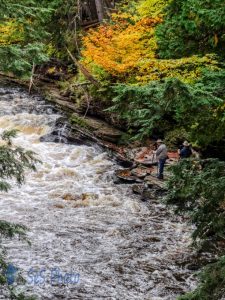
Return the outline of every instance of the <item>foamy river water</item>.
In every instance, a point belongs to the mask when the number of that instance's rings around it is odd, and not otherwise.
[[[103,299],[134,300],[172,300],[185,291],[192,289],[195,283],[193,272],[186,267],[191,251],[189,247],[191,228],[183,222],[160,203],[160,199],[144,202],[131,193],[130,185],[114,185],[112,175],[117,165],[97,146],[81,146],[39,141],[40,137],[51,131],[60,115],[54,107],[37,96],[29,96],[23,89],[12,87],[0,87],[0,132],[9,129],[16,128],[20,130],[18,137],[13,140],[15,144],[34,151],[43,164],[37,164],[37,172],[27,172],[25,184],[21,187],[14,185],[8,193],[0,193],[0,219],[22,224],[27,226],[30,245],[18,240],[5,241],[10,262],[21,269],[23,276],[28,281],[24,289],[37,295],[39,299],[64,299],[99,300]],[[0,295],[0,299],[6,299],[4,295]]]

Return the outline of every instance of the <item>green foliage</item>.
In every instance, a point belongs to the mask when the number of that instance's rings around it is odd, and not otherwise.
[[[200,284],[198,288],[194,291],[178,298],[178,300],[221,300],[225,293],[225,255],[218,260],[218,262],[211,264],[204,268],[200,275]]]
[[[169,149],[176,151],[177,150],[179,145],[181,145],[186,139],[186,141],[190,140],[190,136],[189,135],[185,129],[181,127],[177,128],[176,128],[170,131],[166,132],[164,140],[165,144],[167,145]]]
[[[208,145],[215,143],[223,144],[225,136],[225,88],[224,84],[225,76],[225,71],[222,70],[217,72],[206,72],[201,79],[197,81],[193,87],[196,91],[196,95],[201,97],[201,94],[204,99],[212,99],[215,105],[208,111],[203,109],[203,113],[198,115],[196,119],[196,122],[192,124],[191,133],[191,139],[195,142],[197,142],[200,146],[205,147]]]
[[[14,73],[19,76],[25,75],[29,75],[32,69],[33,64],[39,64],[45,61],[47,58],[44,52],[44,44],[50,37],[47,29],[48,23],[54,10],[55,6],[61,4],[60,0],[54,0],[49,3],[43,0],[39,1],[35,0],[3,1],[0,4],[0,21],[1,19],[0,27],[8,26],[9,21],[12,21],[13,26],[11,28],[12,30],[8,32],[8,41],[0,43],[0,70],[4,72],[9,71]],[[16,35],[16,39],[12,38]]]
[[[203,240],[225,240],[225,163],[216,159],[208,159],[206,160],[182,160],[177,164],[172,167],[172,174],[168,182],[168,194],[166,200],[167,204],[171,204],[176,205],[177,211],[189,215],[191,222],[195,225],[195,229],[193,233],[193,238],[196,243]]]
[[[35,163],[37,162],[32,151],[26,151],[20,147],[15,147],[12,145],[11,138],[15,136],[16,132],[15,130],[2,134],[2,140],[7,142],[0,147],[0,190],[4,191],[8,191],[10,187],[9,183],[6,181],[9,179],[15,179],[18,184],[22,184],[24,181],[24,174],[26,169],[30,169],[35,170]]]
[[[184,159],[177,164],[171,167],[172,173],[168,181],[168,193],[165,200],[167,204],[176,206],[176,212],[180,213],[189,217],[190,222],[194,225],[194,230],[193,235],[194,245],[202,246],[206,245],[208,252],[211,247],[220,251],[219,246],[224,244],[225,238],[225,162],[214,159],[200,160],[188,159]],[[199,274],[200,280],[199,286],[192,292],[178,298],[178,300],[221,300],[225,292],[225,258],[223,255],[217,262],[206,266]]]
[[[139,5],[138,7],[138,11],[141,16],[147,17],[151,17],[162,16],[165,10],[165,7],[172,1],[170,0],[141,0]]]
[[[130,141],[132,138],[131,134],[128,132],[127,133],[123,133],[120,138],[118,142],[118,146],[119,145],[125,146],[124,145],[128,146],[130,143]]]
[[[31,71],[33,64],[37,65],[41,63],[42,63],[48,59],[44,52],[43,44],[41,43],[33,43],[25,46],[17,45],[10,45],[6,47],[0,47],[0,59],[1,71],[5,71],[5,72],[9,71],[20,77],[23,76],[29,75]]]
[[[8,222],[0,220],[0,234],[2,237],[11,238],[18,236],[20,238],[26,239],[26,227],[21,225],[8,223]]]
[[[212,94],[225,100],[225,87],[224,83],[225,79],[225,70],[223,69],[222,69],[215,72],[207,72],[205,71],[201,79],[197,80],[196,85],[199,89],[204,89],[204,91]]]
[[[78,10],[79,12],[78,5],[78,0],[54,0],[52,6],[53,12],[49,21],[47,25],[46,31],[50,33],[51,37],[46,46],[48,53],[55,57],[65,60],[69,56],[65,50],[65,45],[69,48],[72,53],[78,53],[78,48],[80,32],[79,21],[80,23],[79,17]]]
[[[151,134],[155,131],[161,134],[179,128],[183,128],[188,134],[192,142],[203,147],[205,147],[211,143],[221,140],[225,137],[225,111],[224,100],[222,97],[223,90],[222,79],[225,75],[225,71],[217,74],[212,72],[204,75],[202,79],[193,84],[186,84],[176,79],[169,79],[162,81],[155,81],[143,86],[118,85],[114,90],[117,95],[113,100],[114,104],[110,111],[119,112],[121,117],[127,121],[129,127],[136,128],[137,132],[136,137],[140,139]],[[214,82],[210,85],[206,87],[205,82],[209,81],[213,78]],[[217,88],[221,89],[220,93]]]
[[[224,25],[225,21],[225,9],[224,0],[212,0],[214,1],[206,0],[173,0],[167,7],[165,11],[165,15],[163,24],[159,25],[157,32],[160,58],[177,58],[185,56],[189,56],[195,54],[216,53],[224,57],[225,35],[225,29]]]
[[[70,119],[70,122],[73,124],[78,125],[83,128],[90,129],[87,123],[84,118],[80,117],[77,115],[73,114]]]
[[[25,178],[24,174],[27,169],[35,170],[35,165],[38,161],[35,157],[34,153],[30,151],[25,151],[23,148],[14,146],[12,142],[12,138],[16,136],[17,130],[12,130],[3,133],[1,137],[0,156],[0,191],[7,192],[10,187],[8,180],[15,180],[19,185],[23,183]],[[4,249],[2,245],[2,241],[6,238],[13,238],[18,237],[26,240],[26,227],[22,225],[12,224],[3,220],[0,220],[0,236],[1,240],[0,247],[0,284],[3,288],[8,289],[10,295],[10,299],[21,300],[34,300],[34,297],[27,297],[20,293],[18,294],[13,286],[8,286],[5,274],[7,267],[5,256]],[[19,276],[17,284],[21,282],[21,278]]]

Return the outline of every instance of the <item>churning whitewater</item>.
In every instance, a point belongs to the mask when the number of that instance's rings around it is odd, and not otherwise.
[[[191,253],[189,246],[191,229],[160,203],[160,198],[150,202],[142,202],[131,193],[130,185],[114,185],[113,174],[116,166],[98,146],[72,145],[49,142],[40,142],[40,137],[49,133],[53,130],[60,115],[56,108],[37,96],[30,96],[18,87],[0,87],[0,132],[14,128],[20,130],[13,143],[35,152],[42,163],[37,165],[37,172],[27,172],[25,184],[20,187],[13,184],[13,188],[7,193],[0,193],[1,206],[0,219],[27,226],[30,245],[18,240],[5,242],[9,260],[12,264],[20,269],[27,282],[25,288],[27,292],[37,295],[39,299],[87,299],[150,300],[171,299],[194,287],[193,271],[188,269],[188,263]],[[0,299],[6,299],[4,295],[0,295]]]

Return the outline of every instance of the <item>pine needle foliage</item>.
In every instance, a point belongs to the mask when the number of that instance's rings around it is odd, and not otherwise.
[[[6,181],[9,179],[15,179],[18,184],[22,184],[25,178],[24,175],[26,169],[30,169],[35,170],[35,163],[38,161],[34,157],[34,153],[31,151],[26,151],[20,147],[13,147],[11,138],[16,136],[16,131],[14,130],[3,133],[2,138],[6,143],[0,146],[0,190],[7,192],[11,185]]]
[[[193,244],[200,249],[205,249],[215,251],[224,254],[225,230],[225,162],[217,159],[195,160],[197,159],[184,159],[177,164],[171,167],[171,176],[168,181],[168,193],[164,201],[169,205],[173,205],[177,213],[188,216],[190,223],[194,225],[194,230],[192,235],[193,239]],[[222,256],[214,263],[209,264],[200,271],[199,276],[200,282],[197,288],[192,292],[178,298],[178,300],[221,300],[225,293],[225,256]]]
[[[1,144],[0,149],[0,191],[7,192],[11,186],[8,181],[9,179],[11,183],[13,179],[19,186],[24,182],[25,178],[25,171],[30,169],[31,170],[35,170],[35,164],[39,161],[35,158],[35,154],[33,152],[24,150],[23,148],[14,146],[12,142],[12,138],[16,137],[17,132],[16,130],[12,130],[3,133],[0,140]],[[0,219],[0,285],[1,289],[8,290],[11,299],[18,300],[34,300],[34,297],[27,297],[21,293],[18,294],[14,286],[8,285],[6,276],[6,272],[8,264],[6,260],[6,254],[4,249],[3,244],[5,238],[19,238],[27,241],[26,234],[26,227],[22,225],[14,224],[8,222]],[[19,277],[17,283],[21,283],[21,277]]]
[[[45,53],[45,44],[50,38],[48,28],[48,24],[51,19],[51,17],[54,12],[55,6],[61,4],[60,0],[49,1],[25,0],[11,0],[7,1],[3,0],[0,3],[0,33],[2,33],[0,39],[0,71],[7,72],[11,72],[18,76],[29,76],[31,72],[33,64],[37,65],[47,60],[48,59]]]
[[[210,264],[205,267],[201,273],[199,277],[200,277],[200,284],[196,290],[192,292],[178,298],[178,300],[221,300],[225,294],[225,256],[222,256],[216,263]]]
[[[207,53],[216,53],[222,57],[224,57],[225,36],[225,29],[224,25],[225,21],[225,9],[224,0],[174,0],[169,3],[165,9],[164,21],[163,24],[159,25],[156,32],[158,37],[159,53],[161,58],[178,58],[195,54],[203,55]]]
[[[168,182],[168,194],[166,199],[166,203],[176,205],[176,211],[189,215],[191,223],[195,224],[195,229],[193,233],[193,238],[195,242],[200,242],[206,240],[225,240],[225,162],[214,159],[199,160],[191,159],[180,160],[182,161],[172,167],[172,174]]]
[[[191,140],[196,144],[205,147],[211,143],[225,138],[225,114],[224,87],[222,83],[225,73],[210,72],[206,72],[202,79],[193,84],[186,84],[177,79],[170,79],[159,81],[154,81],[146,85],[141,86],[133,85],[117,85],[114,89],[117,96],[112,100],[114,104],[110,110],[115,112],[119,112],[122,119],[126,120],[128,126],[136,132],[136,138],[139,139],[149,136],[156,131],[162,135],[166,132],[179,128],[183,128],[189,135]],[[206,82],[212,82],[207,86]]]

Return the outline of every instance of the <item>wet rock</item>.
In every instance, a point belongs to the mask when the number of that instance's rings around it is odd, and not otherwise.
[[[143,178],[147,176],[147,175],[151,173],[151,172],[150,168],[141,167],[142,166],[132,169],[131,174],[138,177],[139,178]]]
[[[53,134],[54,133],[50,133],[50,134],[45,135],[41,137],[40,138],[40,142],[48,142],[57,143],[61,142],[61,141],[58,136]],[[68,141],[64,139],[62,141],[63,143],[67,143]]]
[[[141,200],[144,201],[151,199],[155,199],[155,193],[154,189],[153,192],[151,189],[145,188],[143,191],[142,195],[141,196]]]
[[[65,206],[60,204],[57,204],[53,206],[54,208],[63,209],[65,208]]]
[[[128,160],[125,158],[121,156],[117,155],[116,154],[115,159],[116,161],[118,165],[119,165],[125,168],[129,168],[133,167],[134,163],[132,161]]]
[[[148,188],[147,186],[146,188],[146,185],[142,183],[143,184],[136,184],[132,186],[132,191],[136,194],[137,194],[141,195],[141,199],[142,201],[146,201],[152,199],[156,199],[156,190]]]
[[[186,268],[189,270],[195,271],[199,270],[199,265],[194,263],[193,263],[186,265]]]
[[[161,238],[156,236],[148,236],[150,237],[146,237],[142,240],[145,242],[151,243],[152,242],[160,242],[161,240]]]
[[[149,183],[149,178],[147,178],[147,183],[145,179],[144,178],[144,183],[142,180],[142,184],[136,184],[132,186],[132,191],[136,194],[142,195],[141,196],[141,200],[144,201],[156,199],[165,195],[167,191],[163,186],[158,184],[158,182],[155,183],[154,179],[150,182]]]
[[[80,115],[74,113],[71,118],[71,122],[85,128],[89,130],[97,137],[106,141],[117,143],[121,136],[122,136],[123,132],[111,126],[107,123],[104,121],[91,117],[87,117],[83,118],[79,116]]]
[[[132,191],[136,194],[140,194],[141,195],[143,193],[144,189],[145,188],[143,184],[134,184],[132,187]]]
[[[152,176],[146,176],[144,180],[147,185],[152,188],[154,187],[155,188],[165,188],[165,182],[160,180],[156,177]]]
[[[121,179],[119,179],[114,173],[113,178],[113,183],[116,184],[121,184],[125,182],[121,181]]]
[[[63,127],[66,123],[68,127],[68,122],[67,118],[62,116],[63,117],[60,117],[56,120],[55,125],[57,127]]]
[[[122,134],[122,132],[112,127],[108,128],[106,127],[102,127],[104,128],[98,129],[99,130],[95,131],[95,135],[100,138],[107,141],[113,142],[117,143]]]
[[[68,123],[63,123],[64,118],[60,118],[56,123],[56,127],[52,132],[41,137],[40,136],[40,141],[42,142],[46,142],[63,143],[67,144],[84,145],[91,146],[92,144],[89,137],[88,137],[83,133],[81,131],[79,132],[75,129],[71,128]]]
[[[67,193],[63,195],[62,198],[63,200],[70,201],[75,201],[79,199],[79,196],[71,194],[72,193]]]
[[[73,131],[72,131],[68,133],[67,136],[68,143],[73,144],[82,145],[91,146],[92,144],[92,143],[88,137],[83,134],[79,132]]]
[[[124,169],[120,170],[116,170],[115,173],[116,177],[120,180],[120,183],[135,183],[138,179],[136,176],[132,176],[131,171],[130,169]]]
[[[185,274],[181,273],[174,273],[173,275],[177,281],[181,282],[185,282],[186,279],[184,277]]]

